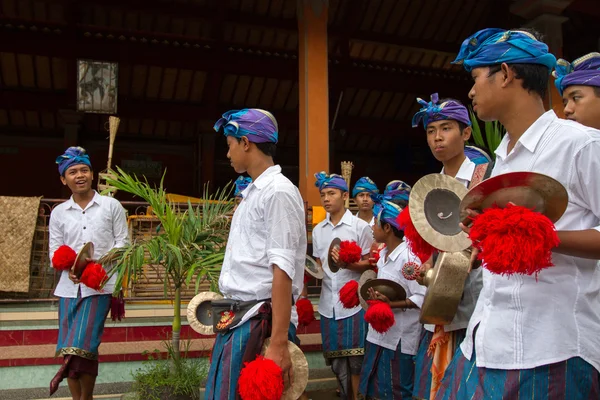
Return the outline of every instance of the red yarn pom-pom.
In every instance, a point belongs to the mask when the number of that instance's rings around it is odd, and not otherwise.
[[[339,257],[342,262],[349,264],[355,263],[360,261],[362,256],[362,249],[358,246],[356,242],[352,241],[342,241],[340,244]]]
[[[101,287],[104,282],[108,279],[108,276],[101,264],[95,263],[91,263],[87,264],[80,278],[80,282],[93,289],[98,291]]]
[[[436,249],[428,243],[420,236],[413,223],[410,216],[409,208],[407,205],[398,216],[397,219],[400,229],[404,229],[404,235],[409,248],[423,263],[430,259]]]
[[[510,204],[505,208],[493,207],[473,218],[474,221],[470,231],[470,237],[474,244],[480,251],[477,258],[483,261],[483,266],[493,273],[506,275],[519,274],[536,275],[543,269],[553,266],[552,259],[552,249],[558,246],[560,242],[553,223],[544,215],[524,207]]]
[[[340,289],[339,294],[339,298],[344,308],[352,309],[360,304],[358,293],[358,289],[359,285],[356,280],[350,280]]]
[[[283,394],[284,388],[284,384],[282,374],[282,370],[275,362],[260,355],[255,360],[244,364],[244,368],[241,371],[238,383],[239,391],[240,395],[243,400],[279,400]]]
[[[392,310],[389,304],[385,302],[377,300],[367,300],[369,307],[365,314],[365,320],[372,326],[374,330],[380,333],[385,333],[393,326],[395,322],[395,318]]]
[[[75,262],[76,258],[76,253],[73,249],[66,245],[61,245],[54,253],[52,259],[52,265],[55,269],[60,270],[67,270],[71,268]]]
[[[312,304],[309,300],[305,298],[301,298],[296,302],[296,306],[299,320],[299,325],[307,326],[311,323],[316,320],[314,313],[314,309]]]

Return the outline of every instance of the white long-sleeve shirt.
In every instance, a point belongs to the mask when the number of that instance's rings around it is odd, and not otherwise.
[[[552,258],[554,266],[540,271],[537,277],[524,275],[501,276],[483,269],[483,287],[474,313],[469,324],[466,338],[461,345],[462,353],[470,360],[475,346],[477,357],[477,366],[498,369],[527,369],[580,357],[600,371],[600,270],[598,261],[553,253]],[[568,190],[569,200],[567,210],[555,225],[557,230],[579,230],[594,229],[600,231],[600,182],[597,177],[600,170],[600,131],[566,120],[558,119],[553,111],[548,111],[530,126],[508,154],[509,135],[505,136],[496,152],[497,157],[492,176],[519,171],[530,171],[545,174],[559,181]],[[473,344],[473,332],[477,326],[476,338]]]
[[[243,198],[233,216],[223,264],[219,281],[220,290],[226,298],[244,301],[272,298],[273,268],[274,264],[292,279],[292,294],[297,300],[303,288],[304,265],[307,246],[304,203],[298,189],[281,173],[281,167],[277,165],[268,168],[242,192]],[[262,301],[246,313],[238,326],[257,314]],[[297,314],[294,307],[292,311],[292,324],[297,325]]]
[[[49,255],[51,260],[57,248],[63,245],[67,245],[77,252],[88,242],[92,242],[94,246],[93,259],[99,259],[114,248],[125,247],[129,242],[129,238],[125,211],[117,199],[106,196],[102,196],[96,192],[94,196],[84,210],[71,198],[65,202],[55,207],[50,216],[49,227]],[[76,285],[70,280],[68,271],[63,271],[54,293],[55,296],[67,298],[76,298],[80,287],[82,297],[104,294],[109,294],[113,293],[116,275],[112,276],[101,291],[94,290],[81,283]]]

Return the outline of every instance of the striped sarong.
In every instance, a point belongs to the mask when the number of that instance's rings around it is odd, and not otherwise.
[[[474,351],[471,361],[466,359],[459,348],[447,370],[435,400],[460,400],[464,399],[481,400],[516,400],[520,399],[537,400],[595,400],[600,399],[600,374],[594,367],[579,357],[572,358],[565,361],[524,370],[507,370],[480,368],[476,367],[476,356]]]
[[[432,376],[431,371],[433,360],[430,354],[427,353],[434,333],[424,329],[417,354],[415,358],[415,379],[413,391],[413,399],[418,400],[429,400],[432,380]],[[466,329],[459,329],[461,330],[452,331],[451,334],[455,335],[454,342],[457,348],[463,341],[466,335]]]
[[[364,355],[364,349],[367,330],[367,324],[364,318],[365,312],[362,308],[360,311],[352,316],[338,320],[334,318],[327,318],[321,315],[320,318],[320,324],[322,339],[322,348],[326,360],[341,357],[360,356]]]
[[[78,298],[60,298],[59,305],[59,329],[58,342],[56,348],[56,356],[64,356],[64,361],[56,374],[50,382],[50,395],[56,392],[62,380],[66,377],[77,379],[83,374],[98,376],[98,348],[101,342],[104,326],[111,304],[112,295],[96,295],[82,298],[78,292]]]
[[[258,319],[250,319],[242,325],[231,330],[223,334],[217,334],[211,357],[211,361],[206,385],[205,400],[232,400],[236,399],[237,391],[237,385],[242,367],[242,361],[251,332],[256,329],[262,321]],[[296,334],[296,327],[291,323],[288,333],[288,340],[292,341],[299,344]]]
[[[364,359],[360,376],[359,393],[358,399],[377,400],[391,400],[410,399],[412,393],[415,367],[414,360],[414,356],[402,353],[400,352],[401,347],[399,343],[396,351],[385,348],[367,341],[366,346]]]
[[[105,322],[109,312],[111,303],[111,295],[97,295],[81,298],[79,293],[77,298],[60,298],[59,305],[59,335],[56,350],[56,356],[61,356],[72,355],[91,360],[97,360],[98,354],[98,348],[101,342]]]

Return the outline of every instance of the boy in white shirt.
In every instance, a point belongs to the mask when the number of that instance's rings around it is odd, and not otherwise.
[[[391,301],[384,295],[369,289],[371,299],[380,300],[389,303],[394,313],[395,323],[388,331],[382,334],[369,327],[359,389],[361,398],[398,400],[411,398],[415,371],[414,358],[417,352],[422,326],[419,321],[420,312],[426,289],[415,281],[406,279],[401,272],[406,263],[414,263],[414,267],[421,266],[417,256],[411,253],[403,239],[403,233],[398,226],[397,218],[403,207],[407,206],[410,187],[399,181],[394,181],[394,185],[388,185],[383,196],[378,196],[375,205],[376,222],[373,227],[374,237],[378,243],[383,243],[387,246],[381,251],[377,267],[377,278],[391,280],[401,285],[406,292],[406,300]]]
[[[343,307],[339,300],[339,290],[351,280],[358,280],[363,272],[371,267],[368,259],[373,240],[372,231],[368,223],[355,216],[345,208],[345,201],[349,194],[346,182],[339,174],[316,173],[316,185],[320,192],[322,205],[327,212],[326,219],[313,228],[312,234],[313,248],[313,255],[323,268],[325,274],[322,283],[319,309],[323,351],[327,363],[331,365],[340,385],[342,399],[356,399],[364,349],[364,342],[366,334],[366,323],[364,319],[364,311],[360,305],[349,309]],[[331,271],[328,262],[329,247],[334,238],[356,242],[362,250],[362,259],[357,263],[346,265],[335,273]],[[339,263],[338,255],[334,255],[334,262]]]
[[[58,247],[65,245],[77,252],[88,242],[92,242],[94,246],[93,259],[99,259],[114,248],[125,247],[129,241],[125,211],[117,200],[107,196],[102,196],[92,189],[93,172],[90,160],[84,149],[80,147],[70,147],[56,161],[60,175],[61,182],[71,190],[72,197],[52,210],[49,223],[49,248],[51,261]],[[57,390],[60,382],[66,377],[73,399],[92,399],[98,368],[98,348],[101,342],[105,321],[111,306],[112,293],[116,279],[116,274],[107,282],[100,292],[80,283],[76,275],[67,270],[62,272],[60,280],[53,294],[59,297],[59,335],[56,353],[64,357],[64,361],[59,371],[51,381],[50,390],[51,394]]]
[[[552,252],[552,266],[541,271],[536,275],[497,275],[483,268],[483,287],[464,340],[447,370],[436,399],[484,398],[489,399],[538,398],[579,400],[600,398],[600,313],[598,261],[600,257],[600,183],[596,177],[600,167],[600,132],[577,123],[557,118],[553,111],[545,112],[543,101],[547,88],[549,73],[557,61],[535,31],[528,30],[484,29],[466,39],[455,62],[463,64],[475,82],[469,93],[478,117],[485,121],[498,120],[508,131],[496,151],[496,160],[492,176],[519,171],[529,171],[545,174],[557,180],[567,189],[569,201],[566,211],[555,224],[560,244]]]

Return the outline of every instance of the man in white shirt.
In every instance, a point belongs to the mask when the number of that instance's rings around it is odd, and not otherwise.
[[[469,94],[479,118],[485,121],[499,120],[508,131],[497,149],[493,176],[516,171],[531,171],[545,174],[559,181],[568,191],[569,201],[566,213],[555,223],[560,243],[551,256],[554,266],[540,271],[537,276],[522,275],[502,276],[483,270],[483,288],[467,330],[467,335],[447,371],[436,399],[486,398],[491,399],[539,398],[576,400],[600,398],[600,335],[600,313],[598,261],[600,255],[600,187],[596,174],[600,167],[600,132],[571,121],[558,119],[553,111],[544,112],[543,100],[547,88],[549,73],[556,61],[546,45],[539,40],[536,32],[521,30],[484,29],[464,41],[457,59],[471,74],[474,84]]]
[[[373,210],[374,203],[372,199],[372,195],[378,195],[379,190],[374,182],[368,177],[362,177],[356,182],[352,191],[352,195],[360,211],[355,215],[366,222],[372,227],[375,221]]]
[[[486,172],[491,171],[490,159],[484,152],[472,146],[465,146],[472,134],[471,123],[468,111],[464,105],[455,99],[447,99],[439,100],[438,93],[431,94],[431,101],[417,100],[423,107],[413,118],[413,128],[422,123],[427,135],[427,142],[434,157],[443,164],[442,173],[453,177],[468,187],[480,183]],[[483,285],[481,268],[473,268],[467,277],[456,315],[450,324],[442,326],[426,325],[416,358],[416,375],[413,395],[415,399],[426,400],[435,397],[445,371],[449,364],[456,349],[465,337],[466,329]],[[432,260],[423,264],[423,272],[431,268]]]
[[[360,305],[349,309],[342,306],[339,299],[339,290],[350,281],[359,279],[362,272],[370,268],[369,255],[373,240],[371,227],[364,221],[355,216],[345,208],[345,201],[349,194],[346,182],[339,174],[315,173],[316,185],[320,192],[322,205],[327,212],[326,219],[313,228],[312,235],[313,255],[324,271],[319,307],[323,351],[327,362],[337,377],[341,390],[341,398],[346,399],[356,399],[363,356],[366,331],[366,323],[364,319],[364,311]],[[355,241],[362,250],[362,258],[359,262],[345,266],[335,273],[331,271],[328,261],[329,246],[334,238],[339,238],[343,241]],[[337,254],[333,260],[339,264]]]
[[[371,299],[387,302],[394,312],[395,323],[386,333],[379,333],[369,326],[364,361],[362,367],[359,391],[364,398],[375,399],[410,399],[412,395],[415,367],[414,359],[419,343],[422,327],[419,321],[420,311],[426,290],[414,280],[407,279],[402,272],[405,265],[412,263],[413,267],[420,267],[420,260],[408,248],[407,244],[403,240],[404,234],[399,228],[397,218],[403,207],[407,206],[410,187],[399,180],[387,185],[383,196],[376,196],[375,213],[377,220],[373,228],[374,239],[379,243],[384,243],[386,247],[381,250],[377,266],[377,278],[391,280],[401,285],[406,292],[406,300],[393,301],[371,288],[369,291]]]
[[[99,259],[112,249],[127,246],[129,239],[125,211],[118,201],[110,197],[100,195],[92,189],[93,173],[90,160],[84,149],[80,147],[70,147],[56,161],[60,175],[61,182],[71,190],[72,194],[70,199],[56,207],[50,215],[49,228],[49,250],[51,259],[58,248],[64,244],[77,252],[88,242],[92,242],[94,246],[93,259]],[[109,280],[101,291],[97,291],[79,282],[78,277],[67,270],[62,273],[54,295],[59,297],[59,337],[55,354],[64,356],[63,364],[51,383],[51,393],[57,390],[60,382],[66,377],[71,394],[75,399],[92,399],[95,382],[98,372],[98,348],[100,344],[106,318],[110,309],[116,274]]]
[[[213,348],[206,388],[206,399],[233,400],[238,394],[237,385],[243,363],[253,361],[261,351],[264,338],[271,337],[271,343],[265,354],[265,358],[273,360],[282,370],[285,384],[289,383],[291,363],[287,345],[288,339],[294,339],[298,316],[293,310],[293,302],[299,298],[303,285],[304,263],[307,248],[304,203],[298,190],[281,172],[281,167],[273,162],[278,136],[278,125],[273,115],[267,111],[259,109],[230,110],[216,123],[214,129],[218,132],[222,129],[226,137],[229,149],[227,155],[236,173],[247,173],[253,181],[242,192],[242,199],[233,216],[219,283],[220,292],[232,302],[231,314],[237,313],[237,319],[230,321],[222,318],[224,329],[218,334]],[[237,308],[243,301],[250,304],[244,314]]]
[[[583,56],[570,63],[562,59],[558,60],[555,70],[552,74],[556,77],[555,84],[560,93],[563,98],[564,112],[567,119],[573,120],[585,125],[596,129],[600,129],[600,53],[594,52]]]

